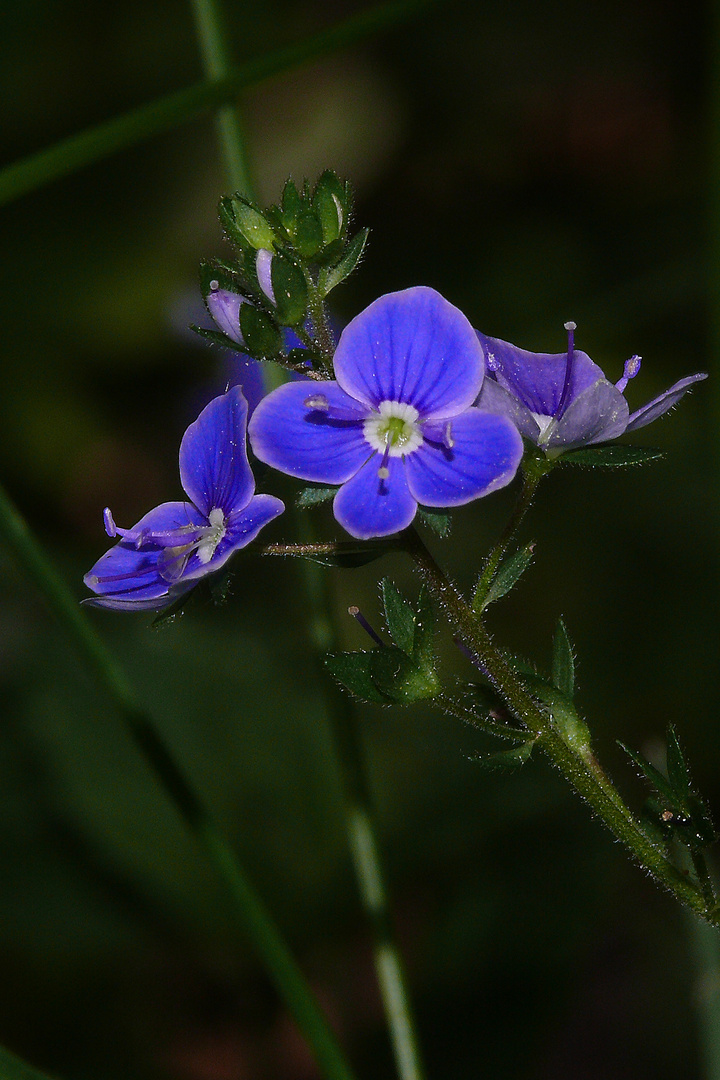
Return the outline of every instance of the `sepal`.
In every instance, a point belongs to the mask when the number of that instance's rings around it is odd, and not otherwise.
[[[278,322],[284,326],[296,326],[304,321],[307,315],[308,291],[304,274],[300,266],[283,254],[277,254],[272,257],[271,270],[271,279]]]
[[[508,750],[498,751],[493,753],[473,756],[470,760],[480,767],[481,771],[490,772],[510,772],[517,771],[530,759],[536,740],[532,739]]]
[[[552,670],[552,683],[565,697],[572,701],[574,696],[575,686],[575,666],[573,650],[563,619],[559,617],[557,626],[553,641]]]
[[[318,280],[318,287],[321,297],[325,298],[333,289],[347,278],[358,266],[363,256],[369,233],[369,229],[365,228],[356,234],[347,246],[341,258],[334,265],[321,268]]]
[[[239,318],[240,328],[247,351],[254,358],[269,358],[277,356],[281,352],[283,343],[281,333],[273,318],[266,312],[248,303],[241,306]]]

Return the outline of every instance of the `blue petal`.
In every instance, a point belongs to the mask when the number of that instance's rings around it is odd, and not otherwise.
[[[386,536],[402,530],[411,524],[417,509],[417,503],[408,488],[403,459],[399,457],[388,458],[387,467],[390,476],[383,480],[377,473],[383,459],[379,454],[375,454],[348,482],[343,485],[335,497],[333,505],[334,515],[341,526],[354,537],[364,539]]]
[[[537,444],[540,436],[540,429],[532,413],[514,394],[500,386],[493,378],[488,376],[484,379],[481,392],[475,404],[481,411],[507,417],[518,429],[521,435],[532,443]]]
[[[181,482],[187,494],[206,517],[213,508],[221,508],[227,518],[234,511],[247,505],[254,491],[255,483],[248,461],[245,442],[247,413],[247,403],[240,388],[236,386],[208,404],[194,423],[189,426],[182,439],[179,458]]]
[[[453,446],[449,448],[427,440],[404,460],[410,493],[420,504],[433,507],[446,507],[462,505],[508,484],[514,477],[523,454],[523,441],[516,427],[506,418],[471,408],[451,421],[450,430]]]
[[[484,372],[483,355],[475,334],[465,316],[437,292],[427,287],[417,287],[380,297],[348,324],[341,336],[334,358],[334,368],[339,385],[352,397],[375,409],[382,401],[396,401],[412,404],[423,418],[453,416],[470,406],[479,393]]]
[[[357,401],[347,396],[334,381],[320,382],[286,383],[267,396],[257,407],[250,421],[249,433],[254,454],[262,461],[287,474],[308,480],[339,485],[353,476],[373,452],[362,431],[366,410]],[[305,401],[316,395],[325,396],[329,407],[327,413],[305,406]],[[352,419],[337,419],[332,416],[333,409]]]
[[[708,377],[706,373],[698,373],[679,381],[663,393],[649,402],[630,416],[626,430],[630,431],[647,425],[665,413],[677,403],[693,384]]]
[[[163,606],[184,591],[185,587],[172,584],[161,574],[158,562],[165,552],[164,548],[153,545],[137,548],[133,542],[121,541],[102,556],[84,578],[85,585],[98,595],[90,601],[93,605],[123,610],[138,609],[155,609]],[[133,531],[159,531],[179,528],[206,523],[195,507],[188,503],[170,502],[154,508],[137,523]]]
[[[619,437],[627,428],[629,411],[626,400],[616,387],[605,379],[601,379],[585,390],[572,401],[559,420],[548,429],[547,439],[539,441],[544,450],[565,449],[607,441]]]
[[[477,335],[486,353],[486,359],[498,383],[516,396],[531,412],[554,417],[559,407],[564,386],[568,359],[567,352],[557,354],[535,353],[517,347],[507,342],[484,335],[478,331]],[[570,402],[596,381],[605,377],[603,371],[583,352],[575,350],[567,401]]]
[[[254,495],[246,507],[233,513],[226,523],[226,534],[217,546],[210,561],[204,564],[200,563],[196,552],[191,556],[182,575],[182,581],[193,580],[217,570],[238,550],[244,547],[256,538],[261,529],[273,519],[281,514],[285,508],[282,501],[268,494]]]

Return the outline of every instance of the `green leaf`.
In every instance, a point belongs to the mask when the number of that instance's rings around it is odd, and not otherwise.
[[[677,796],[668,779],[640,753],[633,750],[620,741],[619,746],[624,750],[650,782],[663,797],[666,802],[666,809],[676,809],[678,804]]]
[[[590,447],[568,452],[559,457],[558,463],[585,467],[602,468],[615,468],[646,464],[664,457],[664,452],[658,449],[620,445],[606,445],[608,446]]]
[[[235,225],[241,237],[253,248],[257,250],[264,249],[273,251],[275,247],[275,235],[270,225],[262,213],[244,199],[236,197],[232,199],[232,209]]]
[[[293,228],[290,233],[293,244],[299,254],[305,259],[311,259],[322,249],[323,239],[322,226],[316,214],[311,210],[303,206],[298,213]]]
[[[285,256],[277,254],[272,257],[271,270],[271,277],[278,320],[281,325],[294,326],[304,321],[307,312],[308,296],[306,279],[302,269]]]
[[[536,740],[531,740],[508,750],[495,752],[488,755],[478,755],[471,758],[483,771],[492,772],[507,772],[519,770],[530,758]]]
[[[406,705],[435,696],[441,687],[434,669],[419,664],[402,649],[393,645],[373,650],[371,657],[370,669],[376,688],[394,703]]]
[[[295,502],[296,507],[300,509],[305,509],[325,502],[333,498],[339,489],[337,486],[308,485],[297,496]]]
[[[395,585],[389,578],[384,578],[381,583],[381,591],[388,632],[395,643],[407,656],[412,656],[415,638],[415,613],[408,601],[404,598]]]
[[[568,699],[573,700],[574,690],[575,669],[573,651],[563,619],[559,617],[553,643],[552,674],[552,684],[565,695]]]
[[[691,792],[691,782],[687,765],[680,746],[674,726],[670,724],[667,735],[667,768],[669,781],[677,795],[681,806],[687,809],[687,802]]]
[[[427,586],[423,584],[420,590],[415,618],[415,622],[412,649],[412,655],[417,662],[429,670],[435,668],[434,638],[435,624],[435,616]]]
[[[328,245],[340,237],[347,224],[349,195],[347,187],[332,170],[326,170],[319,179],[316,185],[312,201],[313,207],[321,223],[324,244]]]
[[[439,536],[443,539],[450,535],[451,527],[451,516],[446,513],[431,511],[426,508],[418,507],[417,515],[423,523],[427,525]]]
[[[508,593],[517,583],[522,575],[532,562],[534,547],[533,541],[518,551],[501,565],[496,574],[479,606],[474,605],[475,609],[482,613],[491,603],[495,602]]]
[[[371,666],[376,650],[365,652],[345,652],[328,654],[324,660],[325,665],[334,677],[354,695],[362,700],[379,703],[386,704],[391,700],[376,687],[371,671]]]
[[[279,330],[272,317],[261,309],[249,303],[241,305],[239,321],[242,335],[248,354],[255,358],[272,357],[278,354],[282,347],[282,338]]]
[[[295,225],[302,206],[302,200],[296,185],[292,179],[288,179],[284,187],[281,201],[282,209],[281,222],[290,235],[294,234]]]
[[[318,287],[321,297],[325,298],[332,290],[349,276],[357,267],[361,260],[369,234],[369,228],[364,228],[350,241],[343,255],[335,265],[330,267],[324,267],[320,272],[318,280]]]
[[[234,341],[227,335],[220,331],[201,327],[191,324],[190,329],[199,336],[223,348],[229,349],[235,352],[242,351],[243,347],[240,343]]]

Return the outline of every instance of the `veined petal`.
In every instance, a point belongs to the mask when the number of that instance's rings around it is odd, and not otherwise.
[[[374,451],[363,435],[363,424],[367,410],[355,400],[344,393],[334,381],[287,383],[275,390],[259,403],[250,421],[249,434],[253,451],[260,460],[287,474],[311,481],[341,484],[353,476]],[[325,398],[328,409],[314,409],[304,403],[314,397]],[[332,416],[335,409],[341,417]]]
[[[382,478],[377,474],[383,458],[377,452],[353,477],[344,484],[334,498],[333,512],[340,525],[353,536],[362,540],[390,535],[403,529],[411,524],[417,509],[417,502],[409,492],[403,459],[398,457],[388,459],[386,465],[387,476]]]
[[[434,290],[426,287],[416,287],[380,297],[348,324],[341,336],[334,358],[334,368],[339,385],[348,394],[375,410],[383,400],[413,404],[422,418],[448,417],[455,415],[470,406],[479,393],[484,373],[483,353],[471,325],[463,314]]]
[[[530,412],[551,416],[555,415],[560,405],[564,386],[568,360],[567,352],[555,354],[536,353],[525,350],[504,341],[486,336],[478,331],[477,336],[486,352],[486,362],[498,383],[517,397]],[[568,404],[592,384],[605,377],[603,371],[582,351],[574,350],[570,383],[567,399]]]
[[[620,436],[627,428],[629,411],[626,399],[615,386],[603,378],[586,389],[572,401],[560,419],[551,426],[547,440],[541,440],[542,448],[548,451],[555,449],[564,449],[611,440]]]
[[[248,504],[256,485],[247,459],[246,438],[247,402],[239,387],[235,386],[226,393],[217,397],[205,407],[196,421],[189,426],[182,439],[179,458],[181,483],[188,495],[206,517],[213,508],[221,508],[226,516]]]
[[[652,400],[635,412],[631,414],[626,429],[628,431],[637,429],[647,425],[676,405],[682,397],[690,388],[694,384],[707,378],[707,373],[697,373],[679,381],[663,393]]]
[[[484,379],[481,392],[475,404],[477,408],[484,412],[507,417],[518,429],[521,435],[536,445],[540,435],[540,429],[533,415],[527,407],[521,403],[517,397],[501,386],[492,377],[488,376]]]
[[[445,507],[462,505],[504,486],[513,479],[523,454],[522,438],[514,425],[504,417],[472,408],[451,420],[451,448],[426,440],[418,450],[406,457],[405,464],[409,488],[412,495],[420,504],[432,507]]]
[[[191,556],[182,575],[182,581],[192,580],[217,570],[238,550],[244,547],[256,538],[261,529],[273,519],[281,514],[285,508],[282,500],[267,494],[254,495],[245,507],[233,513],[226,522],[226,533],[218,544],[211,559],[206,563],[201,563],[196,552]]]

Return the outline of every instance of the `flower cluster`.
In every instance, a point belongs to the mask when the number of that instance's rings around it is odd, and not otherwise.
[[[525,440],[552,458],[574,448],[604,442],[647,424],[669,410],[704,373],[685,378],[632,414],[623,392],[640,367],[640,357],[631,357],[618,384],[612,384],[590,357],[574,348],[574,324],[568,323],[568,350],[560,354],[533,353],[475,331],[461,312],[431,288],[417,287],[380,297],[346,326],[333,357],[333,379],[289,381],[263,398],[251,417],[248,433],[256,458],[291,476],[336,488],[333,507],[336,519],[350,535],[363,539],[388,536],[410,526],[419,507],[446,508],[461,506],[511,483],[522,460]],[[246,451],[247,404],[238,386],[212,401],[185,433],[180,450],[180,477],[189,501],[164,503],[148,513],[131,530],[118,529],[109,510],[104,511],[107,535],[120,538],[84,578],[98,605],[120,609],[157,608],[166,605],[223,564],[285,508],[272,495],[257,495]],[[217,287],[209,291],[208,306],[219,327],[237,343],[243,343],[238,318],[243,299]],[[257,274],[266,294],[272,296],[268,259],[260,259]]]

